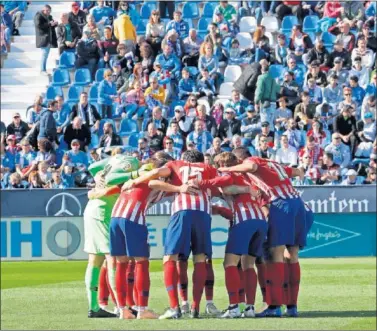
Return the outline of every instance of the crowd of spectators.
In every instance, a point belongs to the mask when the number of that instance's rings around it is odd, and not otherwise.
[[[58,46],[60,55],[69,52],[75,53],[75,69],[88,68],[92,81],[88,91],[95,87],[98,91],[96,100],[89,100],[87,91],[81,92],[78,103],[68,103],[59,95],[53,101],[37,95],[24,120],[17,112],[8,126],[1,122],[1,187],[6,188],[66,188],[90,184],[87,165],[111,154],[130,153],[144,162],[157,151],[164,150],[178,160],[185,149],[197,149],[204,153],[206,162],[211,163],[216,154],[244,146],[254,155],[274,160],[282,164],[305,169],[305,176],[295,180],[294,185],[347,185],[376,183],[377,142],[376,133],[376,3],[367,1],[336,1],[246,1],[235,3],[220,1],[214,3],[206,32],[196,28],[199,18],[185,18],[184,2],[158,1],[152,9],[144,32],[140,31],[146,4],[139,1],[121,1],[73,2],[57,22],[51,15],[51,7],[47,5],[35,16],[37,47],[42,49],[41,72],[48,75],[46,65],[50,49]],[[288,14],[298,19],[289,32],[278,30],[268,34],[268,26],[262,26],[264,18],[276,17],[280,25]],[[257,26],[246,33],[252,41],[246,49],[241,41],[246,32],[239,33],[242,17],[256,17]],[[305,19],[308,15],[319,17],[311,33],[305,32]],[[11,16],[17,34],[18,19],[4,5],[1,10]],[[228,77],[235,68],[240,68],[237,78],[231,82]],[[333,37],[332,45],[327,44],[324,35],[329,33]],[[202,15],[208,4],[204,1],[198,4]],[[126,135],[122,130],[123,125],[133,127]],[[104,77],[96,77],[100,69]]]

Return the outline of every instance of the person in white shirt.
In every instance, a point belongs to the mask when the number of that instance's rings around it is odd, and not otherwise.
[[[360,56],[356,56],[353,62],[353,65],[349,73],[349,77],[356,76],[357,76],[359,80],[359,84],[364,90],[368,86],[370,79],[370,69],[362,65],[362,60]]]
[[[282,135],[281,140],[281,146],[282,147],[277,150],[275,159],[276,161],[277,162],[290,167],[297,166],[298,162],[298,154],[296,148],[288,144],[288,138],[286,135]]]
[[[356,58],[357,57],[361,57],[361,62],[363,67],[370,69],[373,67],[375,56],[374,52],[370,49],[367,48],[367,42],[364,37],[360,37],[358,40],[358,47],[353,49],[351,56],[352,62],[353,64]]]

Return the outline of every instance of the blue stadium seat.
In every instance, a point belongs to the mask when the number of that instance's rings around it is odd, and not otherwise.
[[[111,119],[101,119],[100,122],[98,131],[98,135],[99,137],[103,135],[104,133],[103,128],[105,123],[109,122],[112,123],[114,131],[116,131],[116,129],[115,122]]]
[[[68,146],[66,142],[64,140],[64,135],[61,135],[59,138],[59,143],[58,150],[64,151],[68,150]]]
[[[104,78],[104,72],[109,69],[105,68],[101,68],[97,70],[95,76],[95,81],[96,83],[100,83]]]
[[[69,69],[74,68],[75,62],[76,57],[74,52],[63,52],[60,57],[59,62],[59,68],[64,69]]]
[[[269,71],[270,75],[274,78],[276,79],[279,78],[280,80],[284,67],[282,65],[276,64],[274,64],[270,66]]]
[[[307,33],[310,32],[314,32],[316,31],[319,19],[319,17],[315,15],[309,15],[304,18],[303,25],[303,31]]]
[[[135,148],[131,146],[122,146],[123,153],[127,154],[131,154],[135,151],[137,151],[137,148]]]
[[[67,102],[72,103],[76,103],[79,101],[80,95],[83,91],[83,86],[71,85],[68,90],[68,98]]]
[[[74,78],[74,84],[76,85],[85,86],[89,85],[92,81],[91,76],[89,69],[85,68],[80,68],[75,71]]]
[[[90,87],[88,95],[89,102],[97,102],[98,98],[98,84],[94,84]]]
[[[144,1],[143,5],[147,5],[150,9],[150,11],[152,11],[158,9],[157,6],[157,2],[155,1]],[[149,20],[149,17],[148,18]]]
[[[214,15],[214,10],[216,6],[216,4],[212,2],[206,2],[204,5],[202,13],[202,17],[205,18],[210,18],[212,21],[213,13]]]
[[[208,26],[211,21],[211,18],[201,17],[198,22],[198,26],[197,31],[198,29],[198,35],[203,39],[208,32]]]
[[[330,51],[333,49],[336,38],[336,36],[326,31],[322,33],[321,38],[325,47]]]
[[[183,7],[182,12],[182,16],[184,19],[191,18],[191,19],[195,18],[199,18],[200,14],[199,13],[199,8],[197,3],[195,2],[186,2]]]
[[[146,3],[144,4],[143,4],[140,10],[140,15],[141,19],[149,19],[151,15],[151,7]]]
[[[131,134],[131,133],[135,133],[139,131],[138,130],[137,122],[131,119],[123,118],[120,124],[119,134],[121,137],[125,137]]]
[[[57,69],[53,72],[52,79],[52,86],[66,86],[70,84],[70,77],[69,73],[67,69]]]
[[[282,33],[289,32],[291,33],[293,26],[298,24],[298,20],[296,16],[292,16],[292,15],[290,16],[285,16],[282,21],[281,27],[281,31]]]
[[[46,95],[46,100],[49,101],[54,100],[56,96],[60,96],[64,97],[63,91],[61,87],[59,86],[51,86],[51,85],[47,88]]]
[[[93,149],[98,148],[99,144],[99,138],[97,134],[93,133],[91,135],[91,142],[88,148],[89,150]]]
[[[144,19],[140,19],[136,28],[137,35],[144,35],[146,32],[146,26],[148,22],[148,20]]]
[[[130,146],[136,148],[138,147],[138,140],[141,135],[138,133],[132,133],[129,135],[128,144]]]

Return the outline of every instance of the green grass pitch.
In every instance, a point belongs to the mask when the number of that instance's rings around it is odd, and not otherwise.
[[[302,259],[302,278],[299,305],[301,316],[296,319],[283,318],[279,319],[248,319],[226,320],[203,318],[199,320],[184,319],[172,321],[123,321],[116,319],[89,320],[86,316],[87,306],[84,282],[85,262],[1,262],[1,329],[34,329],[67,330],[74,329],[151,330],[177,329],[186,330],[245,330],[249,329],[266,330],[284,329],[289,330],[376,330],[376,258],[359,258],[347,259],[338,259]],[[151,266],[151,294],[150,307],[161,314],[167,306],[167,295],[163,285],[161,261],[152,261]],[[224,284],[222,261],[216,259],[215,264],[216,283],[215,288],[215,304],[222,309],[227,306],[227,297]],[[258,292],[257,303],[261,300]]]

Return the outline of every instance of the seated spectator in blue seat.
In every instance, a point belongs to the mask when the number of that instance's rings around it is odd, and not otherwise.
[[[85,165],[85,167],[88,167],[88,158],[86,153],[80,150],[80,141],[77,139],[73,139],[71,143],[71,149],[65,153],[66,157],[67,155],[70,161],[74,166]]]
[[[326,145],[325,152],[333,153],[332,154],[334,163],[338,165],[342,168],[344,168],[348,167],[351,161],[351,155],[349,146],[346,145],[342,142],[341,137],[339,133],[336,132],[332,134],[332,141],[327,147]]]
[[[61,54],[65,51],[74,52],[77,44],[82,35],[81,31],[78,25],[74,22],[69,22],[69,18],[68,13],[62,13],[60,18],[61,22],[56,28],[57,40],[58,44],[59,54]]]
[[[57,132],[58,134],[62,134],[70,122],[70,118],[71,110],[70,106],[64,102],[63,98],[60,96],[55,97],[55,101],[57,101],[57,109],[53,114],[57,127]]]
[[[176,55],[179,58],[181,58],[183,54],[183,50],[181,47],[181,42],[182,42],[178,37],[178,36],[177,32],[173,29],[173,30],[168,31],[166,35],[162,41],[161,47],[163,48],[167,45],[171,47],[172,51],[172,54]]]
[[[29,142],[26,138],[21,141],[21,146],[22,150],[21,151],[17,153],[15,160],[16,168],[16,172],[20,174],[23,179],[27,179],[32,171],[35,169],[34,164],[35,166],[36,153],[33,151]]]
[[[181,155],[182,153],[176,149],[174,149],[174,141],[169,137],[165,137],[163,142],[164,152],[168,154],[176,160],[180,160],[181,159]]]
[[[310,66],[308,71],[305,76],[304,86],[307,86],[307,83],[309,79],[314,78],[316,82],[316,84],[320,87],[326,87],[328,83],[326,73],[320,70],[320,63],[318,60],[314,60],[314,61],[310,63]]]
[[[148,139],[144,137],[140,137],[138,141],[138,157],[140,161],[144,161],[150,158],[154,153],[151,149],[148,144]],[[151,125],[151,129],[152,127],[154,125]],[[160,139],[158,137],[158,139],[156,141]]]
[[[218,57],[214,54],[214,50],[212,44],[208,42],[204,42],[201,46],[200,57],[199,56],[198,69],[201,71],[206,68],[209,72],[209,76],[214,80],[216,90],[218,90],[220,86],[222,80],[222,76],[220,72],[218,72],[219,66]]]
[[[143,90],[145,91],[149,85],[148,75],[145,72],[142,67],[142,64],[140,63],[136,63],[133,69],[133,71],[131,75],[129,77],[128,83],[130,87],[133,86],[136,81],[138,81],[141,85]]]
[[[158,84],[164,88],[165,90],[165,97],[164,102],[166,102],[171,98],[172,94],[172,81],[170,72],[166,70],[162,69],[161,63],[155,62],[153,66],[154,71],[152,72],[151,73],[149,77],[152,78],[157,78],[158,80]]]
[[[130,75],[128,71],[124,70],[125,69],[122,70],[120,65],[119,62],[117,62],[113,64],[113,66],[112,79],[116,86],[117,95],[119,95],[129,89],[129,81],[128,79]]]
[[[353,65],[350,71],[349,72],[349,77],[354,76],[358,77],[358,82],[360,86],[364,89],[367,87],[370,81],[370,69],[367,68],[362,66],[361,57],[356,57],[353,63]]]
[[[294,51],[290,53],[287,57],[287,61],[289,58],[293,58],[296,62],[296,63],[300,64],[304,64],[303,56],[304,54],[304,50],[302,46],[297,46]]]
[[[17,173],[12,173],[9,177],[9,181],[7,189],[24,189],[28,188],[28,184],[27,182],[22,180],[21,176]]]
[[[27,123],[21,120],[21,115],[17,112],[16,111],[13,115],[13,119],[11,123],[7,126],[6,131],[8,135],[15,135],[16,139],[16,143],[20,143],[22,139],[26,136],[28,131],[29,131],[29,127]]]
[[[309,51],[306,56],[306,60],[303,62],[307,65],[311,64],[314,62],[312,61],[317,61],[317,65],[320,67],[327,67],[329,60],[330,55],[329,52],[324,45],[323,41],[321,38],[317,38],[315,42],[315,47],[309,50]]]
[[[74,165],[70,162],[68,157],[64,157],[66,158],[63,158],[63,163],[60,168],[60,173],[64,188],[72,188],[76,186],[75,183],[75,178],[76,174],[74,172]]]
[[[295,25],[294,27],[293,25],[291,36],[289,42],[289,50],[294,51],[296,47],[300,46],[304,48],[304,52],[305,54],[308,50],[313,48],[313,44],[312,41],[308,35],[302,31],[302,26],[300,25]]]
[[[6,147],[6,151],[7,151],[13,156],[14,160],[16,156],[19,151],[20,148],[19,147],[17,144],[16,140],[16,136],[14,135],[8,135],[6,141],[7,145]]]
[[[373,151],[373,143],[376,138],[376,124],[373,118],[373,112],[368,112],[364,114],[363,121],[358,123],[358,130],[357,135],[360,141],[361,141],[358,145],[356,149],[355,156],[356,159],[353,160],[353,164],[359,163],[369,163],[370,156]],[[364,159],[364,162],[362,160],[360,159]]]
[[[111,70],[106,70],[104,74],[104,78],[99,85],[98,90],[98,103],[101,110],[101,116],[103,119],[108,118],[112,118],[112,107],[113,103],[118,97],[115,83],[112,80],[112,74]]]
[[[219,137],[215,137],[213,140],[212,145],[207,151],[206,154],[208,154],[213,158],[217,155],[223,152],[224,152],[224,150],[221,146],[221,140]]]
[[[19,29],[22,24],[23,18],[28,5],[26,1],[3,1],[4,9],[12,18],[13,25],[13,29],[12,34],[16,36],[20,36]]]
[[[213,138],[211,134],[207,131],[206,130],[205,122],[202,120],[197,120],[195,123],[195,130],[188,134],[186,141],[186,145],[193,144],[196,148],[198,150],[203,153],[207,153],[205,152],[211,147],[213,140]]]
[[[91,15],[87,15],[87,23],[84,27],[83,31],[87,29],[90,31],[90,37],[98,41],[104,36],[104,23],[100,22],[95,23],[95,18]]]
[[[360,185],[363,183],[364,179],[363,177],[357,175],[359,174],[353,169],[349,169],[346,174],[346,178],[341,182],[341,185]]]
[[[173,142],[173,148],[175,155],[181,155],[184,147],[185,141],[183,136],[180,132],[179,122],[177,120],[173,119],[169,124],[169,128],[166,134]]]
[[[51,179],[46,187],[46,188],[53,189],[63,189],[67,188],[62,179],[62,177],[60,171],[53,171],[52,174],[52,179]]]
[[[374,73],[372,73],[371,81],[370,82],[366,88],[365,92],[367,96],[376,96],[377,94],[377,73],[375,70]]]
[[[240,94],[237,90],[233,90],[232,93],[231,98],[227,104],[226,103],[225,108],[231,108],[235,110],[236,114],[236,119],[241,120],[247,116],[246,111],[246,110],[250,104],[250,102],[249,101],[245,99],[241,99],[241,95]]]
[[[195,127],[195,122],[198,120],[204,121],[206,130],[211,133],[212,137],[215,137],[217,134],[217,126],[215,118],[212,116],[207,114],[207,109],[205,105],[203,104],[199,104],[196,109],[197,116],[194,118],[192,126],[191,131],[193,131]]]
[[[14,154],[13,156],[10,152],[6,151],[4,142],[2,141],[0,141],[0,149],[1,163],[1,167],[3,168],[7,168],[12,172],[14,172],[15,168],[15,161]]]
[[[329,85],[323,89],[323,101],[326,103],[330,104],[331,106],[336,108],[338,103],[340,103],[343,99],[343,93],[342,88],[338,83],[338,77],[335,73],[333,75],[329,77]]]
[[[123,145],[120,136],[115,133],[114,130],[112,123],[106,122],[104,125],[103,130],[104,134],[100,137],[99,146],[100,147],[104,147],[119,146]]]
[[[209,72],[207,68],[203,68],[201,72],[201,77],[197,82],[197,89],[199,93],[199,97],[207,96],[210,107],[213,107],[214,97],[216,93],[216,90],[213,79],[209,77]]]
[[[258,142],[258,145],[256,149],[256,156],[265,159],[269,159],[274,160],[275,158],[275,151],[271,146],[267,137],[263,136],[261,136]]]
[[[287,64],[288,48],[286,45],[286,38],[284,34],[279,34],[277,38],[277,42],[274,48],[274,58],[277,64],[282,64],[280,65],[286,66]]]
[[[30,129],[38,122],[39,122],[41,113],[43,108],[42,109],[42,105],[38,102],[37,101],[30,109],[27,115],[27,122]]]
[[[222,38],[222,44],[225,48],[229,48],[231,40],[231,39],[235,37],[239,31],[238,26],[232,25],[229,21],[225,20],[223,15],[221,12],[217,12],[214,16],[214,23],[216,23],[219,32]]]
[[[105,5],[105,1],[97,1],[97,5],[92,8],[91,7],[90,13],[94,18],[96,23],[101,22],[104,24],[110,24],[115,16],[116,16],[116,13],[112,8]]]
[[[225,112],[225,116],[224,120],[220,123],[218,131],[218,135],[222,140],[222,146],[225,147],[230,147],[231,139],[232,139],[234,135],[241,135],[241,121],[236,118],[236,113],[234,109],[232,108],[226,108]]]
[[[154,107],[152,113],[152,117],[146,122],[146,126],[148,129],[149,125],[149,124],[153,123],[159,135],[165,136],[169,125],[167,120],[163,117],[163,113],[161,108],[159,107]]]
[[[56,154],[52,144],[48,139],[39,139],[37,144],[38,148],[38,151],[34,161],[37,163],[44,162],[48,165],[54,165],[56,162]]]
[[[250,63],[251,61],[251,53],[250,55],[251,50],[252,49],[248,50],[241,51],[239,42],[237,39],[233,39],[231,43],[231,46],[229,50],[228,60],[228,64],[231,65],[237,65],[244,66]]]
[[[188,70],[189,69],[184,68],[182,71],[182,77],[178,85],[178,96],[180,100],[186,100],[191,94],[195,94],[197,93],[197,89],[195,85],[195,82],[190,78],[190,74]]]
[[[70,113],[68,125],[72,121],[77,117],[81,118],[83,124],[93,131],[98,131],[99,125],[101,118],[96,108],[88,102],[88,95],[85,91],[80,94],[80,99],[78,104],[75,104],[72,108],[72,112]]]
[[[198,65],[199,55],[200,51],[200,47],[203,41],[198,35],[196,30],[195,29],[191,29],[189,30],[189,34],[183,41],[183,54],[182,63],[186,66],[192,66],[197,67]]]
[[[95,73],[97,69],[98,63],[100,56],[100,52],[97,41],[91,37],[90,30],[84,27],[83,35],[82,39],[79,40],[77,44],[76,51],[77,58],[75,64],[76,68],[81,68],[86,66],[90,69],[91,76],[93,82],[95,78]]]
[[[83,125],[81,117],[75,117],[72,122],[73,123],[69,124],[65,131],[64,136],[64,140],[67,144],[69,149],[71,148],[71,143],[74,139],[78,139],[80,143],[80,148],[82,151],[86,151],[87,147],[90,145],[91,141],[91,133],[89,128],[85,125]]]
[[[110,69],[111,67],[110,61],[112,57],[117,55],[117,48],[119,43],[115,36],[113,36],[111,26],[106,26],[104,29],[104,36],[98,41],[98,45],[100,52],[100,56],[99,67],[102,68],[106,68]]]
[[[123,92],[120,97],[119,113],[121,114],[122,118],[133,118],[135,114],[137,118],[143,118],[146,107],[145,99],[144,94],[141,87],[140,81],[135,81],[131,89],[127,92]]]
[[[185,21],[182,19],[182,15],[180,11],[175,11],[173,17],[174,19],[169,22],[166,27],[166,32],[170,31],[171,30],[175,30],[178,34],[179,38],[182,40],[188,36],[189,32],[189,24]]]
[[[310,99],[310,103],[317,104],[317,105],[322,103],[323,98],[322,94],[322,90],[318,85],[317,87],[316,81],[314,78],[310,78],[308,81],[307,86],[304,87],[304,91],[308,92]]]
[[[155,63],[159,63],[161,66],[163,70],[171,72],[170,73],[172,78],[174,77],[178,80],[179,80],[181,65],[180,60],[176,55],[172,53],[172,49],[169,45],[165,45],[163,48],[163,52],[156,57]]]
[[[165,108],[165,90],[162,85],[161,87],[159,84],[157,77],[150,77],[150,87],[147,88],[144,95],[145,97],[146,104],[148,109],[144,115],[144,119],[148,118],[151,116],[152,110],[156,107]]]
[[[257,134],[261,131],[261,126],[260,117],[253,106],[251,104],[246,110],[246,117],[243,118],[241,122],[241,133],[243,138],[242,141],[242,145],[246,147],[247,147],[251,146],[252,142],[255,138]]]
[[[352,99],[355,103],[356,103],[357,107],[361,107],[363,100],[365,96],[365,91],[359,84],[359,78],[356,76],[351,76],[349,80],[349,86],[351,87]]]
[[[96,149],[91,149],[89,153],[89,161],[88,159],[89,165],[90,165],[98,161],[100,161],[100,155],[98,154]]]
[[[301,67],[297,66],[297,63],[295,59],[291,58],[289,58],[287,62],[287,66],[283,71],[283,75],[282,75],[284,78],[285,72],[293,72],[294,74],[294,79],[299,86],[300,87],[302,88],[304,81],[305,74],[302,69]]]

